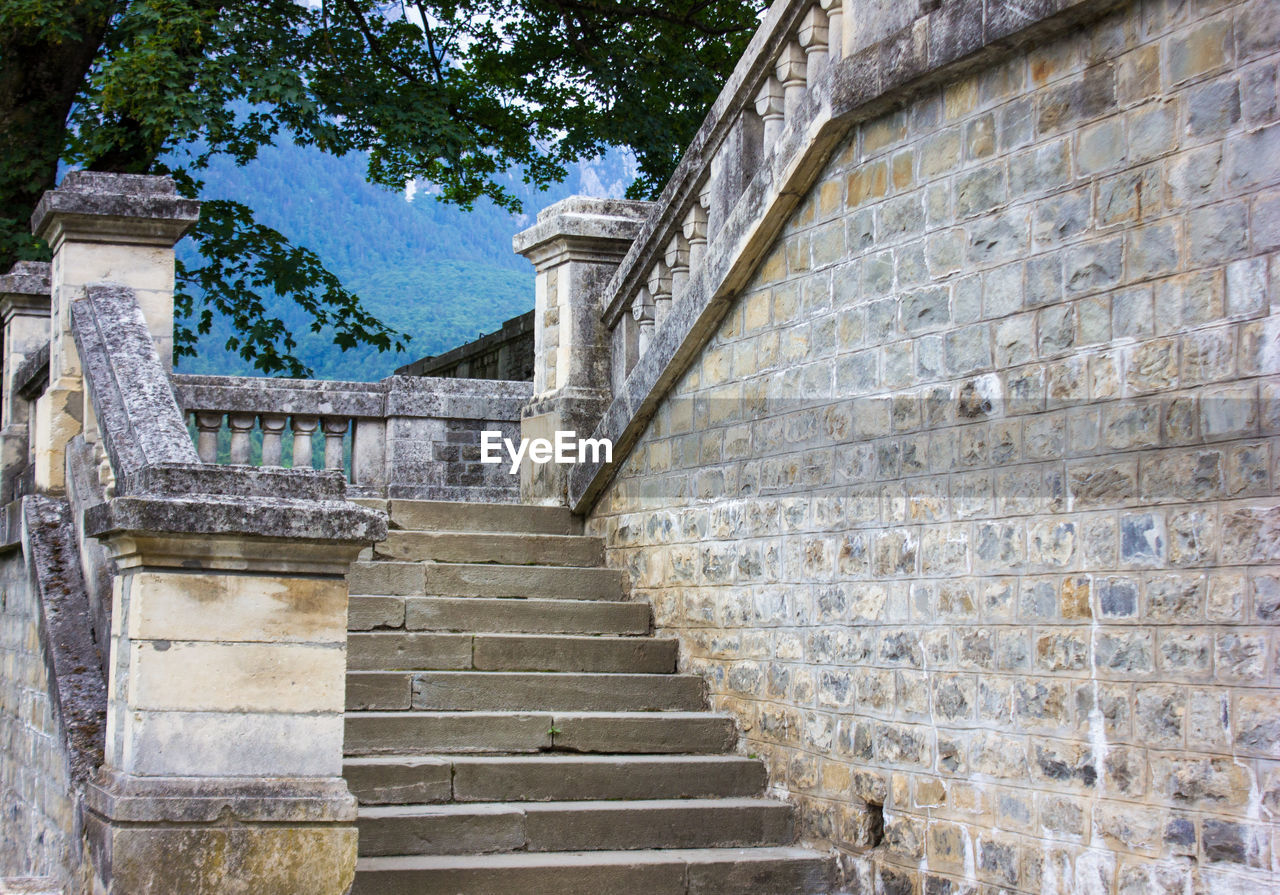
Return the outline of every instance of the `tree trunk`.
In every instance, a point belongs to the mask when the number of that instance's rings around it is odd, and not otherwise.
[[[64,146],[67,117],[98,53],[111,18],[122,4],[111,0],[66,0],[62,11],[48,14],[71,24],[69,28],[14,27],[0,18],[0,273],[5,273],[16,260],[38,256],[40,250],[30,234],[30,215],[44,191],[56,186],[58,163]]]

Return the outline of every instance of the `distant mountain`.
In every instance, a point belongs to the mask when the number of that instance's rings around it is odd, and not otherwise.
[[[571,194],[620,196],[634,175],[630,158],[618,152],[572,170],[564,183],[540,194],[514,178],[508,187],[524,202],[524,214],[514,216],[485,201],[469,212],[443,204],[419,188],[394,193],[366,183],[364,156],[332,157],[312,148],[286,144],[264,149],[257,160],[241,169],[228,160],[217,160],[204,175],[206,197],[234,199],[254,208],[259,221],[280,231],[294,243],[313,249],[378,318],[414,337],[402,355],[357,348],[343,353],[326,333],[311,333],[303,317],[284,299],[278,312],[298,339],[297,354],[323,379],[376,380],[418,357],[440,353],[498,328],[504,320],[533,308],[535,284],[531,265],[511,250],[512,235],[530,224],[540,209]],[[180,372],[255,376],[252,366],[224,348],[230,324],[219,319],[213,332],[201,339],[198,357],[180,359]],[[179,244],[179,254],[191,261],[197,257],[190,245]]]

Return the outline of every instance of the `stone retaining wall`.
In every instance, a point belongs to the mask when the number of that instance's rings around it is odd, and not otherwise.
[[[1280,304],[1280,131],[1276,89],[1280,12],[1268,0],[1140,0],[1089,26],[951,82],[853,129],[711,339],[678,380],[589,517],[666,631],[680,635],[689,667],[708,676],[716,704],[741,718],[750,750],[769,760],[774,784],[802,805],[807,837],[840,846],[856,891],[969,892],[959,881],[1021,892],[1261,891],[1280,883],[1280,630],[1280,489]]]

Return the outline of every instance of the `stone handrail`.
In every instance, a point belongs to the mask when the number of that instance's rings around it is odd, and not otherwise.
[[[709,242],[714,240],[759,166],[777,144],[785,129],[795,124],[809,84],[817,79],[830,60],[843,53],[844,0],[777,0],[769,10],[747,50],[604,293],[604,320],[611,332],[615,394],[647,349],[655,332],[692,283],[702,277]]]
[[[85,428],[86,440],[100,440],[107,461],[101,476],[110,496],[187,496],[195,494],[302,501],[338,501],[346,497],[342,478],[309,469],[287,470],[257,470],[251,474],[213,468],[202,460],[191,440],[136,296],[130,288],[105,283],[90,285],[71,307],[72,331],[83,366],[92,415]]]

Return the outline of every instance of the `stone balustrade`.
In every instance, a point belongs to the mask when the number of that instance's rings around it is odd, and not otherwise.
[[[271,468],[313,468],[341,470],[351,484],[376,489],[385,484],[381,443],[385,436],[385,388],[373,383],[261,379],[237,377],[174,375],[173,387],[195,436],[196,449],[202,463]]]
[[[611,336],[612,386],[615,395],[651,345],[656,332],[690,287],[703,276],[709,240],[714,240],[750,180],[786,143],[783,136],[801,120],[807,95],[830,62],[843,56],[844,0],[775,3],[756,38],[735,75],[636,242],[636,246],[620,266],[604,299],[604,317]]]
[[[193,432],[200,462],[211,465],[330,470],[343,475],[349,495],[370,498],[473,499],[511,501],[518,499],[518,482],[503,466],[480,463],[480,433],[489,430],[516,437],[521,408],[531,395],[530,383],[487,380],[393,376],[376,383],[263,379],[240,377],[173,375],[173,390]]]

